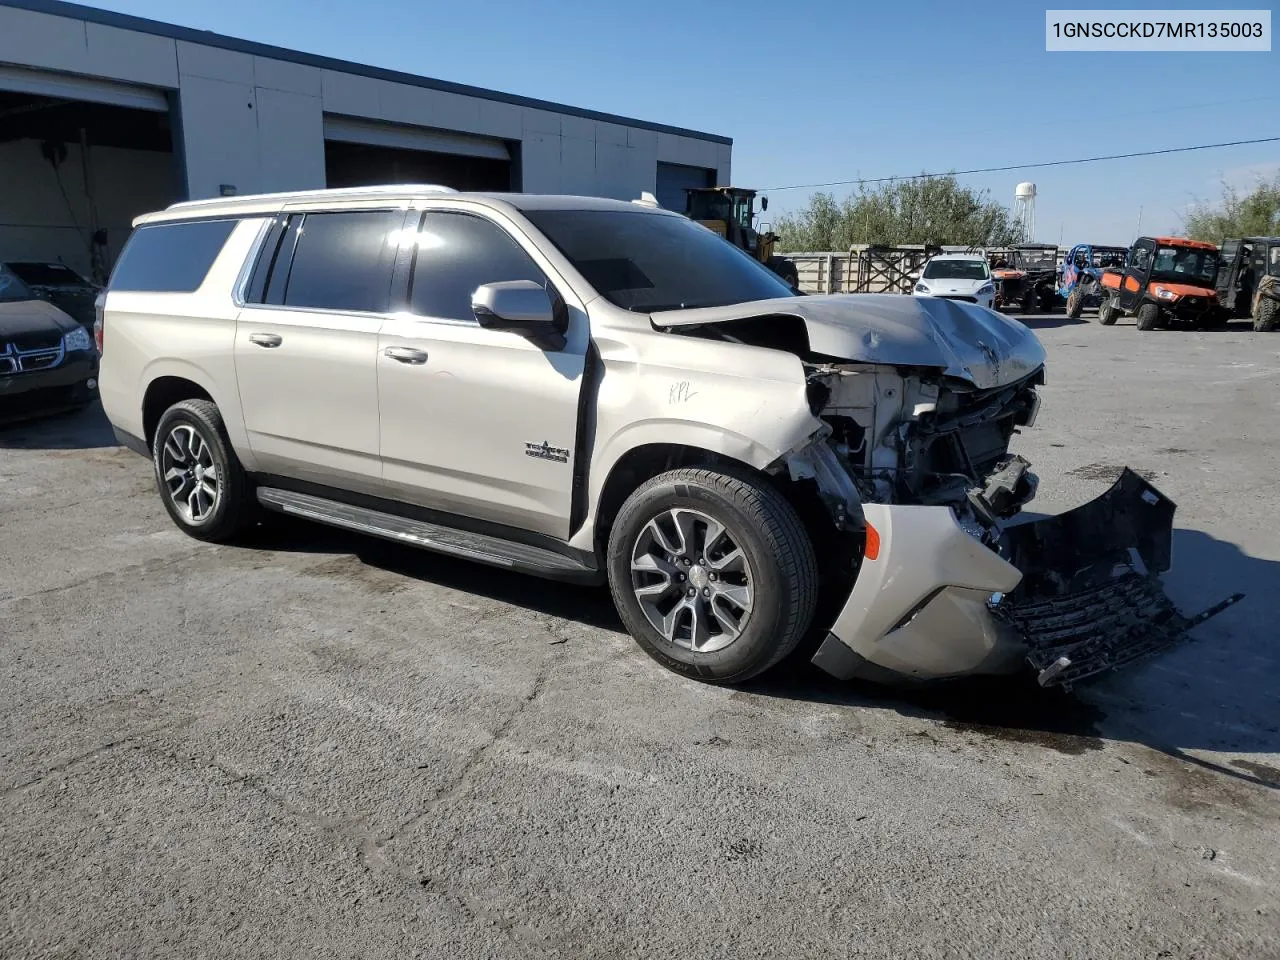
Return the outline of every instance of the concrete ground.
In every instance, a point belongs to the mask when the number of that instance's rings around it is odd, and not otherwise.
[[[287,525],[243,547],[215,547],[184,538],[163,513],[146,461],[115,446],[100,412],[0,430],[0,957],[15,957],[877,957],[1280,957],[1280,338],[1247,331],[1145,333],[1046,316],[1033,319],[1051,358],[1039,425],[1015,443],[1043,478],[1037,509],[1054,512],[1101,493],[1123,463],[1145,472],[1179,504],[1171,595],[1189,612],[1243,589],[1247,600],[1196,630],[1196,642],[1069,697],[998,683],[905,696],[792,668],[738,691],[697,685],[660,670],[622,632],[605,592],[550,584],[312,527]]]

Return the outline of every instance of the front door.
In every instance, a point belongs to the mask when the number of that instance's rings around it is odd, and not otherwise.
[[[1118,299],[1121,308],[1126,311],[1134,310],[1142,298],[1148,276],[1150,272],[1155,250],[1154,242],[1149,239],[1143,239],[1134,244],[1130,252],[1124,272]]]
[[[376,494],[381,488],[378,427],[377,357],[378,337],[388,305],[395,249],[405,212],[386,209],[299,214],[290,218],[271,273],[254,302],[246,303],[239,314],[235,346],[237,378],[249,442],[263,472]]]
[[[471,294],[482,284],[513,280],[551,283],[534,258],[536,249],[494,220],[472,213],[426,211],[419,226],[409,291],[409,311],[387,319],[378,341],[381,455],[389,496],[443,512],[564,539],[568,539],[575,471],[578,411],[589,332],[586,315],[568,296],[570,324],[564,349],[547,351],[516,332],[481,328],[471,311]]]

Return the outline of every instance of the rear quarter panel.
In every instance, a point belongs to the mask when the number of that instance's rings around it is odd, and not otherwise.
[[[105,303],[104,345],[98,386],[105,412],[113,425],[138,437],[144,437],[143,404],[147,389],[158,377],[173,376],[190,380],[205,390],[219,407],[233,446],[248,470],[254,469],[245,433],[234,364],[234,341],[239,308],[232,295],[249,252],[255,247],[263,219],[248,219],[238,223],[197,291],[189,293],[163,293],[108,290]]]

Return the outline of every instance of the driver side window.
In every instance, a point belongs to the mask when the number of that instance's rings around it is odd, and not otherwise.
[[[1150,247],[1143,244],[1139,244],[1134,247],[1131,254],[1131,259],[1130,268],[1139,272],[1144,272],[1149,269],[1151,260],[1152,251]]]
[[[433,211],[424,214],[416,240],[410,292],[410,310],[417,316],[475,322],[471,304],[472,294],[480,285],[504,281],[531,280],[545,287],[548,282],[540,269],[514,239],[494,223],[473,214]]]

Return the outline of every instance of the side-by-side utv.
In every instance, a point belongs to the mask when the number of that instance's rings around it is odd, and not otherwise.
[[[1076,245],[1068,252],[1058,277],[1057,295],[1066,302],[1066,314],[1073,319],[1080,317],[1084,309],[1098,305],[1104,299],[1101,281],[1102,273],[1109,268],[1120,268],[1125,264],[1129,249],[1124,247],[1085,243]]]
[[[1224,240],[1221,247],[1216,289],[1220,302],[1232,317],[1252,319],[1254,331],[1265,332],[1280,329],[1280,236],[1239,238]]]
[[[992,276],[997,286],[996,309],[1014,307],[1025,313],[1051,310],[1057,303],[1057,246],[1050,244],[1025,243],[1012,247],[1007,254],[994,255],[991,265]]]
[[[1120,316],[1133,316],[1140,331],[1177,326],[1205,329],[1223,326],[1228,318],[1228,311],[1221,306],[1215,289],[1218,273],[1219,253],[1215,244],[1175,237],[1141,237],[1135,243],[1123,268],[1105,270],[1101,278],[1103,298],[1098,307],[1098,323],[1112,326]]]

